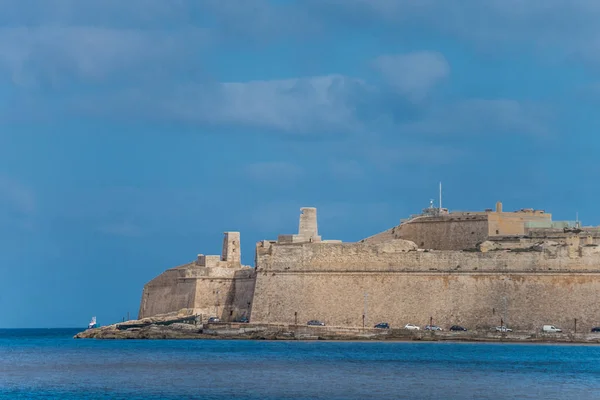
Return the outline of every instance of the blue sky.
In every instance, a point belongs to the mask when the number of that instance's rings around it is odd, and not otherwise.
[[[198,253],[219,254],[223,231],[241,230],[243,262],[252,264],[254,242],[296,231],[300,206],[318,206],[320,231],[324,238],[354,241],[390,227],[424,207],[437,195],[438,181],[444,182],[444,205],[455,210],[482,210],[502,199],[507,210],[530,207],[551,211],[556,219],[574,219],[576,211],[587,225],[599,225],[599,181],[600,29],[599,1],[438,0],[238,0],[0,0],[0,317],[0,327],[84,326],[94,314],[103,325],[137,313],[143,284],[170,267],[193,260]]]

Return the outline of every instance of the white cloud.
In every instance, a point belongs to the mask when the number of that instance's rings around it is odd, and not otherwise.
[[[132,88],[114,92],[105,92],[100,95],[94,92],[63,100],[59,106],[67,113],[80,113],[104,118],[117,117],[168,120],[196,125],[241,126],[272,130],[282,133],[306,134],[351,133],[362,131],[364,127],[356,112],[357,103],[369,96],[377,95],[377,91],[360,80],[338,75],[329,75],[294,79],[178,85],[172,87],[166,85]]]
[[[426,51],[378,57],[373,64],[395,92],[391,93],[388,86],[375,87],[362,80],[338,74],[233,82],[213,82],[179,73],[186,68],[196,71],[203,54],[198,48],[228,40],[244,43],[249,36],[271,35],[281,27],[282,37],[296,30],[300,32],[319,28],[328,16],[315,13],[317,2],[294,4],[285,2],[255,1],[178,0],[167,6],[159,0],[104,1],[48,0],[0,0],[3,11],[0,21],[0,72],[5,71],[20,86],[11,99],[10,110],[3,110],[2,120],[44,118],[93,117],[128,120],[159,120],[198,126],[245,127],[287,134],[370,134],[388,129],[404,133],[439,133],[483,130],[482,118],[468,114],[472,111],[489,117],[486,124],[497,124],[496,131],[506,129],[543,134],[545,128],[536,119],[540,115],[529,107],[503,100],[475,101],[430,107],[420,103],[451,72],[448,63],[440,53]],[[382,18],[406,21],[413,17],[435,19],[440,12],[437,7],[454,14],[466,8],[444,5],[441,0],[403,1],[322,0],[321,7],[334,4],[334,10],[329,17],[353,10],[366,11],[356,14],[361,18]],[[493,17],[520,21],[537,15],[530,10],[543,11],[532,6],[515,4],[508,8],[503,3],[493,0],[488,7],[474,5],[474,12],[498,12]],[[78,80],[69,90],[52,90],[53,85]],[[31,86],[49,84],[50,90],[35,91]],[[311,16],[317,25],[306,28],[306,16]],[[549,2],[555,11],[559,0]],[[438,118],[453,126],[440,124]],[[452,18],[463,18],[459,12]]]
[[[374,62],[374,66],[382,75],[388,83],[401,93],[407,96],[412,100],[417,102],[423,100],[435,85],[448,76],[450,71],[449,65],[442,54],[435,52],[422,51],[413,53],[394,55],[386,55],[378,57]]]
[[[398,31],[404,30],[410,34],[412,29],[423,29],[447,36],[454,36],[475,45],[481,50],[491,54],[497,53],[502,50],[511,51],[536,50],[540,56],[568,58],[579,57],[596,65],[600,64],[600,59],[597,55],[597,44],[600,38],[600,2],[592,0],[551,0],[537,1],[515,0],[464,0],[459,3],[443,0],[311,0],[307,4],[314,16],[330,22],[331,26],[341,26],[331,21],[341,21],[342,25],[353,26],[369,24],[390,28],[399,35]]]
[[[169,65],[174,66],[177,60],[189,60],[189,52],[188,41],[202,42],[203,32],[199,30],[161,31],[146,31],[135,29],[120,29],[85,26],[40,26],[30,27],[0,27],[0,65],[11,74],[13,82],[20,85],[29,85],[43,83],[54,83],[64,80],[82,79],[96,81],[118,73],[133,79],[162,66]]]
[[[237,83],[222,83],[215,87],[215,91],[207,93],[202,87],[197,87],[196,91],[180,97],[183,102],[173,104],[172,111],[191,118],[200,118],[208,122],[248,125],[287,131],[342,129],[354,132],[360,125],[353,112],[352,97],[356,91],[364,89],[364,83],[358,80],[338,75],[305,78]]]

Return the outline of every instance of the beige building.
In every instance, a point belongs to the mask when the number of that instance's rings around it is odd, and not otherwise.
[[[478,244],[490,239],[508,236],[526,236],[531,229],[550,229],[554,227],[566,227],[574,224],[569,222],[553,223],[551,214],[541,210],[525,209],[509,212],[504,212],[502,202],[497,202],[495,210],[491,209],[480,212],[449,212],[445,209],[440,209],[431,207],[426,209],[420,214],[403,221],[398,226],[362,240],[366,243],[378,243],[394,239],[403,239],[415,242],[420,248],[440,250],[455,250],[474,249]]]

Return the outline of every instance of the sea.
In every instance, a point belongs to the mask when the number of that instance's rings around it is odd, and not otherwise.
[[[78,329],[0,330],[0,399],[296,399],[600,399],[600,345],[577,345],[383,342],[176,340],[115,340],[71,339]]]

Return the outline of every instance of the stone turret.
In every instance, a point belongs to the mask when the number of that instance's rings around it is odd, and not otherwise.
[[[240,267],[241,262],[240,239],[240,232],[224,232],[223,246],[221,260],[227,262],[230,266],[235,267]]]
[[[309,242],[320,242],[321,238],[318,234],[317,209],[313,207],[301,207],[301,213],[299,221],[299,228],[297,237],[304,239]]]
[[[217,267],[222,268],[241,268],[241,262],[240,232],[224,232],[222,252],[221,256],[215,255],[209,255],[199,254],[196,263],[196,265],[203,267],[209,267],[213,268]]]
[[[279,235],[277,242],[280,243],[313,243],[322,241],[318,233],[317,213],[317,209],[313,207],[302,207],[300,216],[298,234],[290,235]]]

